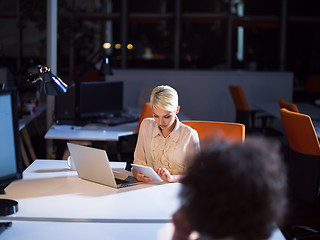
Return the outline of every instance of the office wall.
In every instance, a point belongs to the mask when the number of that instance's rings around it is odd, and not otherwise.
[[[179,101],[182,113],[191,119],[197,120],[234,121],[235,117],[235,109],[228,87],[231,84],[241,85],[247,97],[248,102],[257,101],[278,101],[278,98],[283,98],[291,102],[293,91],[293,74],[290,72],[259,72],[237,71],[205,71],[161,70],[114,70],[114,75],[107,78],[109,80],[119,80],[124,81],[124,106],[132,108],[137,107],[141,107],[142,102],[147,100],[152,88],[158,85],[166,84],[172,86],[178,91],[179,97]]]

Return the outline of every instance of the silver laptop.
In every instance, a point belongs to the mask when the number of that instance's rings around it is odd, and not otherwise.
[[[105,150],[98,149],[70,143],[67,143],[72,159],[74,162],[79,177],[83,179],[105,185],[116,188],[120,188],[135,185],[143,182],[138,181],[133,177],[120,172],[114,171],[111,168],[107,154]]]

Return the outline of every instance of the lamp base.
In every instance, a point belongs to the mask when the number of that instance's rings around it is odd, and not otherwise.
[[[13,214],[17,212],[18,212],[18,202],[14,200],[8,199],[0,199],[0,216],[5,216]]]

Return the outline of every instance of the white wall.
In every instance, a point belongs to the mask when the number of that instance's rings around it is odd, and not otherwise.
[[[288,101],[292,101],[293,87],[293,74],[290,72],[257,72],[235,71],[194,71],[172,70],[113,70],[114,76],[108,76],[108,80],[119,80],[124,81],[124,107],[140,107],[142,102],[147,100],[153,87],[165,84],[172,86],[178,91],[181,110],[185,115],[192,119],[197,120],[230,121],[235,121],[235,109],[228,87],[231,84],[242,86],[247,98],[248,102],[255,101],[278,101],[279,98],[283,98]],[[143,95],[143,101],[138,102],[139,96]]]

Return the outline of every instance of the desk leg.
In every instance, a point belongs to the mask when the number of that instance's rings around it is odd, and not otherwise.
[[[23,142],[22,137],[20,137],[20,145],[22,157],[25,165],[27,168],[30,164],[30,162],[27,155]]]
[[[62,160],[67,160],[70,155],[70,153],[68,149],[68,147],[66,147],[63,155]]]
[[[46,142],[46,151],[47,159],[54,159],[56,158],[56,154],[54,153],[53,146],[53,140],[51,139],[47,139]]]
[[[33,161],[37,158],[36,157],[31,141],[26,127],[24,128],[20,131],[25,142],[27,148]]]

